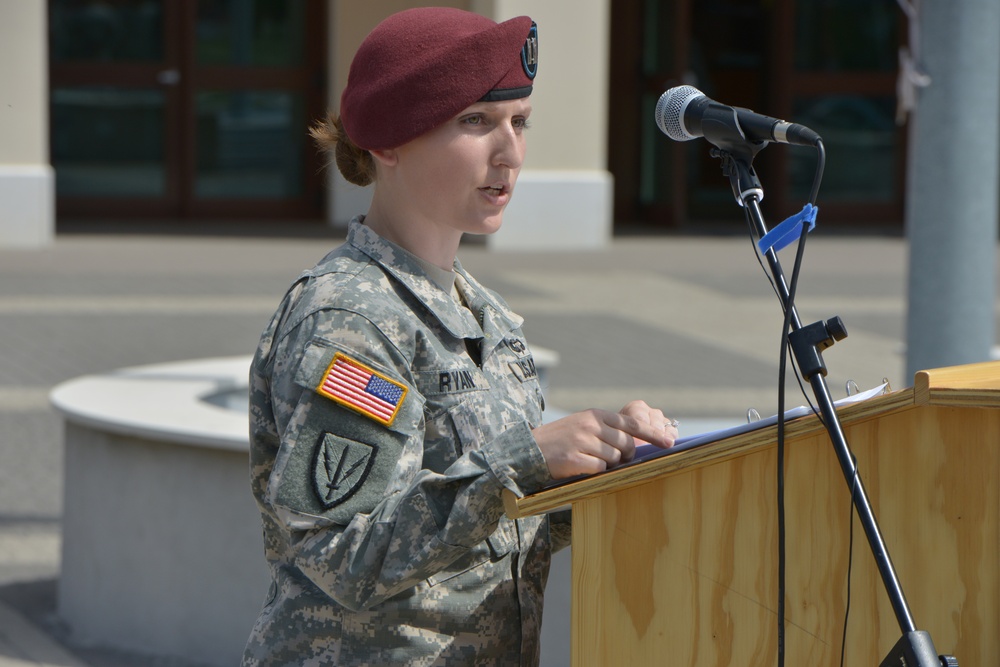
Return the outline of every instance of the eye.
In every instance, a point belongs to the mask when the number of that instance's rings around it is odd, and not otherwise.
[[[524,130],[525,129],[530,129],[531,125],[527,117],[517,117],[512,120],[512,124],[515,128]]]
[[[482,116],[477,114],[478,115],[472,115],[467,117],[462,120],[463,123],[468,124],[473,126],[477,126],[482,124],[484,120]]]

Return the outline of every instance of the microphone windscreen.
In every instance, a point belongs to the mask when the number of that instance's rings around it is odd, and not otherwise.
[[[687,141],[695,139],[698,135],[691,134],[685,127],[683,121],[683,115],[688,105],[694,100],[705,96],[701,91],[691,85],[682,85],[668,90],[662,94],[658,101],[654,112],[657,125],[662,132],[675,141]]]

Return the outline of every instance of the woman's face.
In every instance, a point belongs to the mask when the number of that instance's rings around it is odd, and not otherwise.
[[[438,227],[438,232],[455,232],[485,234],[494,232],[501,226],[503,210],[510,201],[525,154],[525,130],[532,107],[526,98],[506,101],[474,103],[449,121],[396,149],[397,159],[392,180],[394,198],[414,216],[407,224],[416,223]]]

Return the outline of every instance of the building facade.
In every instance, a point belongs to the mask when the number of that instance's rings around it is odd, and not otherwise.
[[[13,192],[17,202],[0,227],[0,243],[34,243],[55,233],[55,219],[124,217],[140,226],[145,220],[302,219],[340,226],[365,207],[369,192],[346,184],[324,167],[305,130],[338,103],[352,54],[372,26],[392,12],[425,3],[408,0],[244,0],[21,0],[0,6],[0,47],[18,55],[0,64],[9,122],[0,127],[0,193]],[[540,60],[528,161],[497,246],[587,247],[605,243],[614,232],[695,229],[704,224],[742,225],[742,217],[706,142],[673,143],[657,130],[652,111],[660,94],[672,86],[690,83],[718,101],[807,124],[824,136],[828,158],[823,190],[824,222],[901,225],[906,135],[896,120],[897,52],[905,34],[905,20],[894,0],[710,0],[438,0],[500,20],[527,13],[539,23]],[[815,156],[811,149],[776,146],[762,152],[755,163],[774,219],[800,208],[813,176]]]

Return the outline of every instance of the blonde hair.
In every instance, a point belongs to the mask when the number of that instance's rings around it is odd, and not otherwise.
[[[331,111],[324,121],[319,121],[310,128],[309,134],[314,139],[321,150],[332,153],[338,169],[347,181],[355,185],[366,186],[372,183],[375,179],[376,171],[374,159],[369,152],[357,146],[347,135],[340,117]]]

